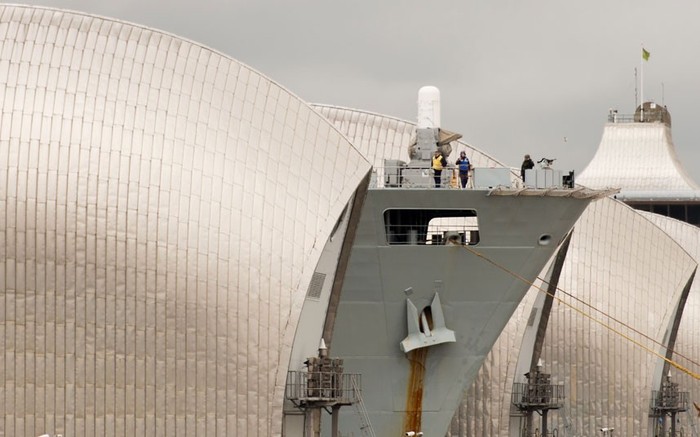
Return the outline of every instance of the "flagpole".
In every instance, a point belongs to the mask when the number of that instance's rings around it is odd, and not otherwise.
[[[638,81],[638,70],[635,66],[634,71],[635,86],[634,93],[634,106],[638,106],[638,86],[639,88]],[[636,107],[635,110],[636,112]]]
[[[643,75],[644,55],[644,51],[643,42],[641,46],[642,51],[642,55],[640,59],[640,94],[641,98],[640,109],[640,122],[644,122],[644,112],[643,107],[644,103],[643,92]]]
[[[662,81],[661,85],[662,101],[662,106],[665,106],[665,93],[664,84]]]

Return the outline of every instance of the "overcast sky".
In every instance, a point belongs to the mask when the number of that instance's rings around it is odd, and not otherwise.
[[[466,141],[510,165],[519,166],[524,153],[555,158],[557,169],[583,171],[599,144],[609,108],[617,108],[621,114],[632,114],[635,106],[635,69],[640,70],[642,43],[652,56],[644,65],[644,99],[666,104],[672,116],[674,141],[681,160],[693,179],[700,182],[700,129],[698,104],[700,100],[700,1],[595,0],[577,1],[471,0],[451,1],[431,0],[272,1],[264,0],[31,0],[32,4],[76,10],[120,19],[167,31],[209,46],[255,68],[309,102],[341,105],[415,121],[417,90],[425,84],[439,87],[442,100],[442,128],[462,133]]]

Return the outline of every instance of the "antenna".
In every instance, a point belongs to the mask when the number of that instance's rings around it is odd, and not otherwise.
[[[635,84],[634,93],[634,109],[636,112],[636,108],[638,105],[638,78],[637,74],[638,72],[636,66],[634,69],[634,80]]]
[[[645,60],[644,56],[645,50],[642,42],[641,46],[642,50],[642,56],[640,60],[640,98],[641,102],[640,111],[640,122],[644,122],[644,99],[643,76],[643,72],[644,60]]]
[[[662,102],[662,106],[665,106],[665,97],[664,86],[664,82],[661,82],[661,86]]]

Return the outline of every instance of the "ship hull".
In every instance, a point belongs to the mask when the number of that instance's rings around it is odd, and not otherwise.
[[[503,328],[536,277],[585,208],[590,200],[569,197],[508,195],[496,196],[485,190],[411,190],[373,189],[368,192],[357,227],[338,303],[332,337],[329,342],[331,355],[344,359],[344,372],[362,374],[362,397],[376,436],[402,436],[407,431],[422,431],[425,435],[440,436],[445,434],[466,387],[470,384]],[[478,243],[453,246],[432,244],[391,244],[392,236],[386,222],[388,210],[458,210],[475,211],[478,221]],[[431,305],[438,293],[446,328],[454,332],[454,340],[404,353],[400,344],[409,334],[409,300],[420,312]],[[358,420],[350,408],[341,411],[342,433],[356,432]]]

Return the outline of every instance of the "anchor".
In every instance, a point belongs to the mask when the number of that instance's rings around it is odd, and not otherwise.
[[[443,310],[437,291],[430,306],[430,313],[432,317],[432,330],[425,311],[421,312],[420,319],[415,305],[407,297],[407,321],[408,335],[400,344],[401,349],[405,354],[415,349],[421,348],[449,342],[456,342],[454,331],[446,328]]]

